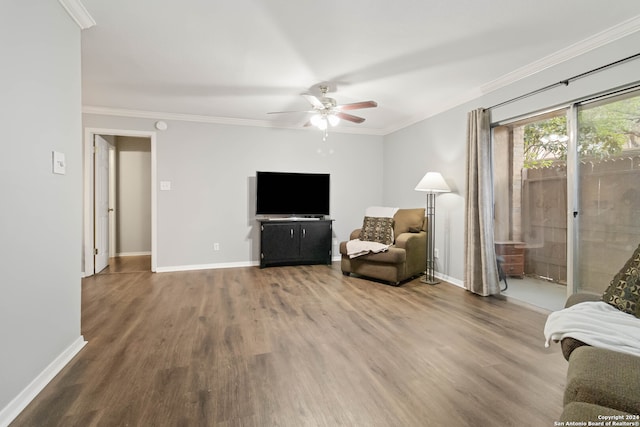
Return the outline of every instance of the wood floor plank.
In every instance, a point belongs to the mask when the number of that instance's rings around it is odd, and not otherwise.
[[[337,265],[225,269],[156,274],[136,270],[140,264],[133,261],[131,273],[121,266],[116,271],[82,280],[82,332],[88,344],[18,417],[11,426],[405,426],[445,425],[478,426],[548,426],[560,417],[567,365],[557,345],[545,350],[542,332],[546,314],[500,299],[478,297],[447,283],[429,287],[416,280],[397,287],[342,275]]]

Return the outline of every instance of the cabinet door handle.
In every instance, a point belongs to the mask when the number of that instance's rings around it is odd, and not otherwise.
[[[303,228],[303,238],[307,237],[306,236],[306,229]]]
[[[294,231],[292,227],[290,230],[290,235],[292,239],[294,235]]]

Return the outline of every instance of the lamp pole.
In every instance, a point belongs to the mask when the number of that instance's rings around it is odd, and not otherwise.
[[[426,215],[428,223],[428,233],[426,241],[426,262],[425,275],[421,280],[422,283],[434,285],[440,282],[435,276],[435,222],[436,200],[437,193],[450,192],[450,189],[439,172],[428,172],[417,185],[415,188],[416,191],[422,191],[426,192]]]
[[[429,235],[427,237],[427,251],[425,276],[421,280],[422,283],[431,284],[436,284],[440,282],[435,277],[435,255],[434,251],[435,245],[435,238],[434,234],[435,228],[435,203],[436,193],[432,192],[428,192],[426,196],[427,200],[426,205],[426,213],[428,224]]]

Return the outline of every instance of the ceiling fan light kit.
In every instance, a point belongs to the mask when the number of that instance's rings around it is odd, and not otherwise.
[[[344,120],[359,124],[366,120],[361,117],[346,113],[343,111],[377,107],[376,101],[364,101],[355,103],[339,105],[336,100],[327,96],[328,86],[323,85],[319,87],[321,93],[320,97],[308,93],[302,94],[312,106],[312,110],[304,111],[294,111],[272,112],[267,114],[305,113],[312,114],[308,122],[304,126],[313,126],[325,132],[324,133],[323,141],[327,139],[329,126],[334,127],[338,125],[342,119]]]
[[[310,120],[311,124],[319,129],[323,130],[327,129],[329,124],[332,128],[336,126],[340,123],[340,119],[336,114],[330,113],[320,112],[322,113],[317,113],[312,116]]]

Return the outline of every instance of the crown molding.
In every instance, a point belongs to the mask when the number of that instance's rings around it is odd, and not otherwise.
[[[80,0],[59,0],[59,2],[64,8],[70,16],[82,30],[90,28],[96,25],[95,21]]]
[[[640,14],[627,20],[617,25],[596,34],[558,51],[539,60],[506,74],[499,78],[484,85],[480,86],[480,92],[484,94],[497,90],[566,61],[601,47],[612,42],[634,33],[640,30]]]
[[[598,48],[636,32],[640,30],[640,14],[610,28],[525,66],[490,82],[470,90],[465,94],[439,107],[426,112],[418,117],[415,117],[397,125],[384,130],[381,134],[386,135],[398,131],[456,107],[476,99],[486,94],[502,88],[556,65]]]
[[[87,114],[103,115],[136,118],[143,118],[157,120],[168,120],[192,122],[215,124],[269,128],[302,130],[301,126],[295,126],[277,125],[265,120],[244,119],[179,113],[160,112],[114,108],[110,107],[90,106],[82,106],[82,113]],[[344,127],[338,127],[331,129],[330,133],[360,134],[382,136],[387,134],[379,129]],[[309,130],[315,130],[311,126]]]
[[[427,110],[421,115],[412,117],[405,121],[400,122],[393,126],[387,128],[382,131],[380,135],[388,135],[428,119],[439,114],[450,110],[477,99],[483,95],[479,88],[473,88],[457,97],[453,97],[445,103],[441,103],[438,107]]]

